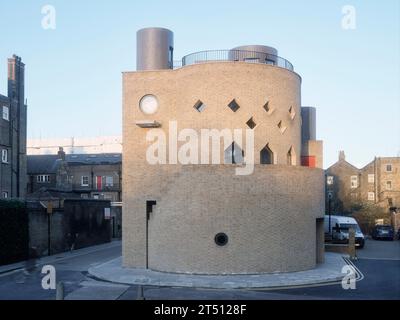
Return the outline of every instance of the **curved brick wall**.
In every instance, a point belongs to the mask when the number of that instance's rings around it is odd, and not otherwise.
[[[323,188],[323,170],[282,166],[257,166],[254,176],[237,177],[229,166],[183,166],[176,177],[162,184],[155,209],[149,221],[149,268],[160,271],[207,274],[234,273],[259,273],[296,271],[314,268],[316,264],[316,219],[324,215]],[[227,233],[229,240],[228,244],[223,247],[215,245],[214,236],[221,232]]]
[[[196,64],[172,71],[153,71],[124,73],[123,144],[123,253],[125,266],[144,268],[148,262],[149,268],[160,271],[207,274],[285,272],[312,269],[316,263],[316,219],[324,216],[323,170],[286,165],[289,147],[294,147],[296,163],[300,164],[301,144],[300,91],[301,79],[296,73],[274,66],[236,62]],[[255,164],[260,162],[260,150],[268,143],[275,153],[277,166],[257,165],[253,174],[248,176],[235,176],[235,165],[149,165],[146,160],[146,149],[151,144],[145,141],[148,130],[135,125],[135,121],[150,120],[159,122],[162,130],[168,133],[169,121],[174,120],[178,122],[178,129],[189,128],[198,131],[203,128],[222,129],[247,129],[246,122],[252,117],[256,123],[255,134]],[[155,94],[159,102],[159,111],[151,116],[142,114],[138,107],[139,100],[146,94]],[[157,202],[148,224],[148,242],[146,238],[146,203],[149,199]],[[218,232],[225,232],[230,238],[226,247],[218,247],[213,240]],[[199,99],[207,106],[201,114],[192,107]],[[226,107],[234,98],[241,107],[236,113]],[[268,101],[275,112],[267,113],[262,107]],[[277,125],[281,120],[287,128],[283,135]],[[289,114],[289,107],[293,107],[294,117]],[[148,243],[148,259],[146,257]]]

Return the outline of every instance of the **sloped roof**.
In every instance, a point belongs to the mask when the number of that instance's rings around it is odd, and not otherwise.
[[[55,174],[62,162],[58,155],[27,155],[27,170],[28,174]],[[66,162],[70,165],[75,165],[112,164],[117,164],[122,162],[122,154],[118,153],[114,153],[112,154],[72,154],[66,155]]]

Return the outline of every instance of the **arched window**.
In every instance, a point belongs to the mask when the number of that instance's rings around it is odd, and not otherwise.
[[[291,147],[288,152],[287,155],[287,164],[290,165],[296,165],[296,157],[293,147]]]
[[[261,164],[271,165],[274,164],[274,155],[268,144],[261,150],[260,155],[260,160]]]
[[[224,155],[225,164],[242,164],[244,161],[244,152],[236,142],[234,142],[225,150]]]

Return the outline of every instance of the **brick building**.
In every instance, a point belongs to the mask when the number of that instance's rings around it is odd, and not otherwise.
[[[301,102],[301,77],[295,72],[290,62],[278,56],[276,49],[265,46],[249,46],[190,54],[182,59],[182,68],[173,69],[173,33],[160,27],[140,30],[137,35],[137,71],[123,73],[123,262],[125,266],[169,272],[208,274],[250,274],[270,272],[287,272],[311,269],[324,259],[323,239],[324,197],[324,173],[322,169],[322,143],[315,138],[315,108],[303,108]],[[239,130],[255,138],[244,141],[234,136],[204,154],[199,146],[190,151],[191,157],[186,163],[177,161],[178,150],[187,143],[188,135],[200,136],[204,130],[229,131]],[[161,144],[154,162],[147,157],[157,134],[165,137],[156,142]],[[250,174],[236,175],[237,170],[242,170],[249,164],[254,164],[254,171]],[[218,156],[221,162],[210,161],[211,154]]]
[[[0,198],[17,198],[24,199],[26,191],[26,147],[27,107],[25,103],[24,90],[24,78],[25,66],[20,57],[14,55],[12,58],[8,59],[8,92],[7,96],[0,95],[0,151],[1,155],[0,164]]]
[[[116,153],[110,154],[72,154],[66,155],[61,147],[57,155],[28,155],[28,197],[31,199],[38,198],[44,194],[49,194],[58,195],[63,198],[103,199],[117,202],[121,202],[121,154]]]
[[[328,212],[330,209],[332,214],[352,213],[354,205],[361,204],[375,204],[381,207],[387,211],[400,211],[400,157],[378,157],[361,169],[357,168],[346,161],[344,152],[342,150],[339,155],[339,160],[326,170],[326,207]]]

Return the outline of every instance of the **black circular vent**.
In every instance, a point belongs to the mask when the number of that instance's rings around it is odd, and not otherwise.
[[[218,233],[215,237],[215,243],[219,246],[225,246],[228,242],[228,236],[224,233]]]

